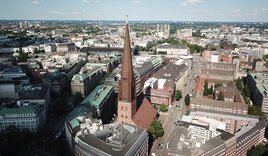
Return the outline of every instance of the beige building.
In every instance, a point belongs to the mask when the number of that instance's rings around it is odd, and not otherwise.
[[[84,97],[86,96],[97,86],[98,82],[100,82],[104,75],[105,74],[102,67],[100,66],[95,66],[91,64],[86,64],[80,71],[79,73],[74,75],[71,81],[71,86],[72,94],[74,94],[78,92]]]
[[[216,111],[227,112],[241,114],[247,114],[248,112],[248,106],[242,103],[233,102],[229,102],[223,101],[215,100],[200,98],[191,98],[190,104],[189,107],[191,109],[199,109],[212,110]]]

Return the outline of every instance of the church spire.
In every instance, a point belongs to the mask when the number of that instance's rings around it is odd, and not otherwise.
[[[119,101],[130,102],[132,102],[135,97],[136,92],[135,91],[135,84],[133,68],[132,61],[131,45],[130,41],[129,32],[128,20],[126,15],[125,37],[124,40],[124,48],[123,52],[122,63],[121,78],[119,86]]]

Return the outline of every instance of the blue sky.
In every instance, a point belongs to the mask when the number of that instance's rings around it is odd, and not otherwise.
[[[0,0],[0,19],[10,19],[27,20],[31,19],[36,20],[111,20],[124,20],[125,15],[129,14],[129,20],[139,20],[154,21],[158,20],[165,21],[238,21],[261,22],[268,22],[268,0]]]

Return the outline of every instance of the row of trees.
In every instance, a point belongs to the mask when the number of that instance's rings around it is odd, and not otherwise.
[[[252,106],[248,106],[248,114],[253,115],[261,116],[260,117],[260,119],[265,119],[266,117],[265,113],[263,113],[261,107],[256,105],[250,105]]]
[[[173,37],[163,40],[160,40],[154,43],[155,42],[148,42],[147,46],[146,47],[146,48],[138,46],[137,45],[138,51],[149,51],[150,49],[158,44],[169,43],[169,44],[178,46],[185,45],[189,48],[191,54],[197,52],[195,53],[200,53],[204,51],[205,49],[205,48],[196,44],[191,44],[189,43],[185,40],[184,39],[180,40]],[[162,53],[161,51],[161,54],[165,54],[167,53]]]
[[[248,105],[249,101],[250,100],[248,100],[251,94],[251,93],[247,84],[245,82],[244,84],[244,79],[245,79],[243,76],[242,78],[238,78],[236,81],[236,86],[239,91],[241,94],[243,98]]]
[[[260,144],[250,149],[247,153],[248,156],[263,156],[268,154],[268,149],[264,144]]]

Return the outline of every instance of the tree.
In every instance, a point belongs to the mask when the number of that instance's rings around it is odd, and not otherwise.
[[[187,105],[187,107],[190,103],[190,96],[187,94],[185,97],[185,105]]]
[[[208,82],[209,81],[205,80],[204,87],[203,96],[209,96],[207,95],[211,94],[209,89],[208,86]]]
[[[262,112],[261,107],[256,105],[251,105],[253,106],[249,106],[248,109],[248,114],[251,115],[255,115],[260,116],[261,119],[265,119],[266,118],[265,115],[266,117],[265,113]]]
[[[209,90],[209,94],[213,94],[213,87],[212,84]]]
[[[239,77],[236,81],[236,86],[239,91],[242,91],[243,86],[242,81]]]
[[[21,52],[19,56],[18,57],[18,62],[27,62],[28,57],[29,59],[28,53]]]
[[[209,81],[205,80],[204,87],[205,90],[208,90],[208,82]]]
[[[164,103],[160,105],[160,111],[163,112],[167,112],[168,110],[167,105],[165,105]]]
[[[214,86],[216,88],[224,85],[220,82],[216,82]]]
[[[217,50],[214,46],[213,48],[212,46],[211,51],[216,51]]]
[[[153,139],[157,139],[158,137],[162,137],[164,135],[164,131],[162,127],[162,125],[158,120],[154,120],[151,125],[151,126],[148,131],[150,131],[148,132],[152,135]]]
[[[220,91],[219,96],[218,94],[217,100],[224,101],[224,96],[223,91]]]
[[[248,156],[261,156],[265,154],[268,150],[267,146],[266,148],[264,144],[260,144],[250,149],[247,153]]]
[[[248,85],[244,85],[243,92],[244,92],[246,97],[250,97],[250,93],[251,95]]]
[[[182,98],[182,94],[181,90],[177,90],[176,92],[176,96],[175,97],[176,101],[178,101]]]

